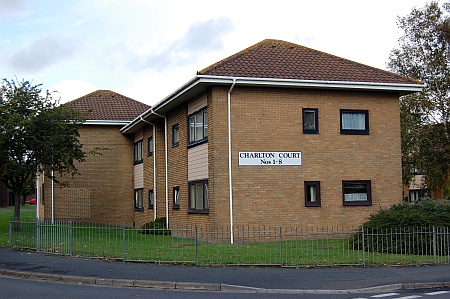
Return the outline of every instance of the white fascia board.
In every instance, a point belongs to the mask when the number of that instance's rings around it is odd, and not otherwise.
[[[411,84],[389,83],[361,82],[337,81],[304,80],[268,78],[257,78],[235,77],[204,76],[200,75],[196,77],[206,80],[211,83],[227,83],[231,84],[235,79],[237,85],[265,85],[270,86],[293,87],[318,88],[347,89],[381,90],[385,91],[402,92],[420,92],[427,84]]]
[[[130,123],[130,121],[111,120],[87,120],[82,124],[85,125],[102,125],[119,126],[124,126]]]
[[[171,102],[189,91],[195,87],[202,84],[211,85],[231,85],[235,79],[236,85],[259,86],[267,86],[278,87],[330,89],[360,90],[383,91],[397,92],[400,94],[407,94],[421,91],[427,84],[408,84],[386,83],[364,82],[332,81],[308,80],[281,79],[273,78],[259,78],[237,77],[217,76],[201,75],[197,75],[162,100],[157,103],[148,110],[137,117],[127,125],[121,129],[122,134],[129,131],[145,117],[155,113]]]

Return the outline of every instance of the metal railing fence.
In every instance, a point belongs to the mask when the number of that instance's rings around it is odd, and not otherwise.
[[[273,227],[235,227],[233,232],[227,227],[214,231],[199,227],[172,227],[168,229],[154,229],[150,230],[131,228],[121,225],[86,223],[79,223],[68,221],[57,221],[53,223],[47,221],[23,220],[19,223],[10,220],[9,241],[10,247],[33,249],[40,252],[73,256],[160,263],[180,263],[201,266],[223,265],[250,266],[310,267],[325,266],[362,266],[436,264],[450,263],[450,227],[427,227],[376,229],[348,227],[293,228]],[[231,232],[235,242],[230,243]]]

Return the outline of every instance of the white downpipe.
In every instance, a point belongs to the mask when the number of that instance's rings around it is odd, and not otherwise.
[[[165,198],[166,204],[165,208],[166,216],[166,226],[168,229],[169,225],[169,210],[168,205],[169,201],[168,186],[168,143],[167,139],[168,135],[167,128],[167,117],[166,117],[162,115],[158,114],[152,110],[152,113],[165,119],[165,133],[164,131],[165,136],[165,190]]]
[[[232,180],[232,151],[231,144],[232,146],[231,135],[231,92],[233,89],[236,83],[236,79],[233,79],[233,82],[228,92],[228,157],[229,162],[228,160],[229,182],[229,188],[230,216],[230,228],[231,232],[230,237],[230,243],[234,245],[234,234],[233,213],[233,194],[232,185],[233,187]]]
[[[156,211],[157,205],[157,187],[156,182],[157,184],[156,175],[156,128],[155,124],[152,123],[147,121],[141,116],[140,118],[142,121],[152,125],[153,131],[152,135],[153,141],[153,178],[154,176],[153,183],[153,197],[154,201],[153,206],[153,220],[155,220],[157,216],[157,209]]]
[[[37,170],[36,177],[36,217],[39,221],[40,219],[40,195],[41,193],[39,184],[40,178],[40,174]]]
[[[54,224],[54,180],[53,176],[54,178],[54,172],[53,167],[52,165],[51,177],[52,175],[51,184],[51,191],[52,189],[51,193],[52,209],[52,224]]]
[[[157,215],[157,181],[156,176],[157,178],[156,167],[156,127],[157,126],[153,125],[153,181],[154,185],[153,190],[153,197],[154,201],[153,205],[154,215],[154,220],[156,219]]]

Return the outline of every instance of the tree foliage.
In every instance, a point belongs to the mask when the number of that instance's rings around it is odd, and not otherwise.
[[[433,1],[422,8],[414,8],[408,16],[398,18],[398,27],[403,30],[403,35],[399,40],[399,46],[391,51],[388,68],[394,72],[423,81],[427,85],[422,92],[402,97],[400,101],[402,136],[403,180],[407,185],[412,178],[411,171],[411,166],[419,167],[425,176],[426,187],[430,191],[448,187],[450,171],[450,37],[450,3],[446,3],[441,7],[438,1]]]
[[[28,81],[9,80],[3,79],[0,92],[0,180],[6,183],[7,187],[13,191],[16,197],[14,218],[17,222],[20,218],[20,206],[19,199],[21,195],[26,195],[26,186],[34,180],[36,173],[41,173],[53,179],[57,178],[51,175],[67,173],[72,175],[78,172],[74,162],[83,162],[86,154],[82,149],[82,145],[79,141],[78,129],[84,121],[84,116],[67,105],[59,105],[48,91],[45,96],[41,96],[41,85],[33,85]]]

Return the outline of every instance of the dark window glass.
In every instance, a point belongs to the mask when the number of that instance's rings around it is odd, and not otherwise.
[[[307,109],[305,108],[301,111],[303,111],[303,132],[306,134],[316,134],[319,132],[318,121],[318,109],[313,109],[309,108]]]
[[[308,207],[319,207],[321,206],[320,187],[320,182],[318,181],[306,181],[304,182],[305,196],[305,206]]]
[[[202,142],[207,140],[208,136],[207,127],[208,129],[207,120],[207,110],[205,109],[189,116],[189,123],[188,125],[189,129],[188,133],[189,137],[189,141],[188,144],[191,145]]]
[[[153,139],[154,138],[150,137],[148,139],[148,156],[154,155],[153,154]]]
[[[173,190],[173,208],[175,209],[179,209],[180,205],[180,191],[179,187],[174,187]]]
[[[209,210],[208,187],[208,180],[203,180],[201,181],[189,182],[189,211],[194,212],[207,213]]]
[[[179,127],[177,123],[176,125],[172,126],[172,146],[178,146],[179,144]]]
[[[143,144],[142,140],[135,143],[134,144],[134,162],[135,164],[144,162],[143,161]]]
[[[143,211],[144,207],[143,196],[143,189],[135,189],[134,192],[134,209],[137,211]]]

